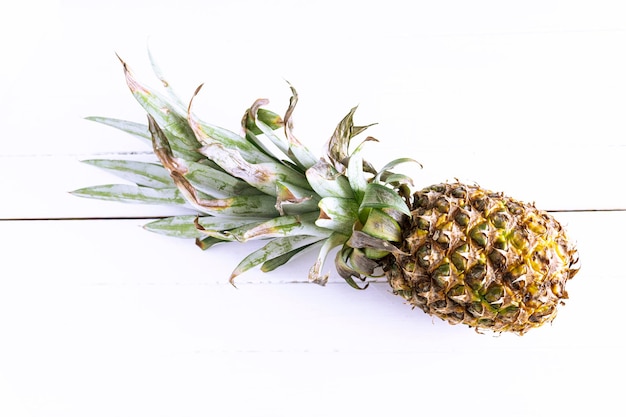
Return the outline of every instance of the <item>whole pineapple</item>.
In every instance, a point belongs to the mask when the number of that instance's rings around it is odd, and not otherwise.
[[[303,251],[318,248],[318,258],[309,272],[309,281],[324,285],[329,277],[322,272],[325,259],[332,249],[339,247],[335,260],[336,271],[354,288],[363,289],[357,282],[385,275],[394,292],[414,306],[453,324],[464,323],[478,330],[509,331],[521,334],[554,319],[559,304],[566,298],[565,283],[577,273],[577,252],[554,217],[529,205],[475,186],[458,183],[434,185],[411,194],[412,179],[392,171],[398,164],[415,161],[402,157],[377,170],[362,158],[363,143],[374,140],[370,136],[352,150],[349,142],[368,127],[353,125],[353,108],[337,127],[327,145],[327,155],[317,158],[294,137],[292,115],[298,98],[295,89],[284,118],[262,107],[268,101],[259,99],[243,114],[241,135],[203,122],[192,113],[192,102],[186,107],[173,93],[153,60],[153,67],[168,94],[164,95],[138,82],[122,60],[128,88],[148,113],[148,126],[110,118],[89,118],[150,140],[157,159],[153,163],[128,160],[91,160],[86,162],[112,172],[137,185],[118,184],[90,187],[74,191],[78,196],[118,201],[187,205],[200,214],[159,219],[146,225],[146,229],[172,236],[194,239],[203,250],[221,242],[242,242],[254,239],[269,240],[266,245],[245,257],[230,276],[231,282],[240,274],[259,265],[263,271],[273,270]],[[278,157],[267,148],[268,140],[285,155]]]

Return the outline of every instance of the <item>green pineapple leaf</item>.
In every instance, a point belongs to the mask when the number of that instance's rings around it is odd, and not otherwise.
[[[123,65],[127,84],[132,94],[138,102],[144,109],[155,121],[158,125],[163,127],[169,142],[176,145],[172,147],[179,147],[192,154],[198,149],[201,145],[196,138],[192,129],[187,121],[187,114],[186,109],[176,102],[169,100],[153,89],[140,83],[136,80],[124,61],[120,59]]]
[[[178,215],[156,220],[145,224],[144,228],[149,231],[168,236],[182,238],[199,238],[207,236],[206,230],[212,230],[221,232],[238,228],[252,224],[260,223],[260,220],[252,218],[232,219],[218,218],[210,216],[199,217],[196,215]]]
[[[379,182],[384,176],[388,176],[393,173],[388,172],[398,165],[405,163],[413,163],[417,164],[421,169],[422,165],[417,161],[411,158],[398,158],[386,164],[377,174],[374,179],[375,182]]]
[[[321,228],[315,225],[315,221],[317,217],[317,213],[310,213],[305,215],[293,216],[282,216],[271,219],[259,224],[254,227],[237,234],[233,234],[238,241],[244,242],[248,240],[301,235],[317,236],[321,238],[327,237],[332,233],[327,229]]]
[[[124,160],[92,159],[94,160],[84,160],[82,162],[105,170],[125,180],[129,181],[138,185],[153,188],[175,188],[175,184],[171,179],[168,172],[159,164],[136,161]]]
[[[92,121],[106,125],[112,127],[130,134],[144,140],[150,141],[150,136],[147,125],[130,121],[112,118],[104,117],[90,116],[85,118],[87,120]]]
[[[254,267],[305,246],[309,246],[325,239],[315,236],[299,235],[297,236],[292,236],[272,239],[269,243],[245,257],[234,270],[231,275],[229,281],[233,284],[236,277]]]
[[[314,245],[317,243],[313,243],[308,245],[297,248],[289,252],[271,259],[270,259],[262,264],[261,269],[262,272],[269,272],[274,270],[290,261],[293,257],[306,250],[310,249],[312,245]]]
[[[351,187],[348,178],[337,171],[333,166],[321,158],[317,163],[306,171],[306,177],[310,185],[317,194],[322,197],[335,197],[349,199],[354,199],[354,192]]]
[[[185,200],[177,188],[162,188],[158,189],[134,185],[120,184],[108,184],[82,188],[71,192],[71,194],[82,197],[92,198],[110,201],[148,204],[171,205],[185,205]]]
[[[350,235],[354,224],[358,217],[358,207],[356,203],[353,199],[347,199],[332,197],[325,197],[319,202],[320,212],[319,218],[316,221],[316,225],[346,235]]]
[[[360,209],[367,208],[377,208],[379,209],[388,208],[396,210],[408,216],[411,214],[407,205],[403,199],[393,190],[383,185],[376,183],[369,183],[366,189]]]
[[[262,193],[244,181],[229,174],[219,169],[214,168],[206,164],[188,162],[186,172],[182,175],[197,189],[205,193],[219,197],[224,197],[236,195],[257,195]]]
[[[343,245],[348,240],[348,236],[334,231],[324,242],[318,254],[316,261],[309,271],[308,278],[310,282],[322,285],[326,284],[329,277],[328,273],[324,274],[322,273],[324,265],[330,251],[336,247]]]

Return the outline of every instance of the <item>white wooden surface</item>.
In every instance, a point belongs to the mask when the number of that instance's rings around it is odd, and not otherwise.
[[[432,2],[373,1],[269,2],[229,1],[111,1],[98,3],[71,1],[19,2],[0,16],[0,116],[3,126],[0,153],[0,416],[193,416],[480,415],[496,413],[518,416],[589,415],[624,416],[623,381],[626,370],[622,294],[626,291],[622,241],[626,231],[625,160],[626,152],[626,11],[620,1]],[[258,97],[268,97],[280,112],[289,99],[285,78],[298,88],[297,133],[312,149],[319,149],[347,109],[358,103],[357,123],[380,122],[369,132],[383,142],[369,146],[372,162],[410,155],[424,164],[424,169],[413,173],[419,185],[459,177],[554,210],[579,244],[583,269],[569,285],[570,298],[553,324],[521,336],[481,336],[464,327],[450,326],[407,307],[380,282],[361,292],[352,290],[334,275],[324,288],[305,283],[311,256],[270,275],[254,271],[241,277],[237,290],[226,283],[230,271],[255,245],[218,247],[204,253],[188,242],[153,235],[140,229],[146,218],[178,212],[168,208],[114,204],[74,198],[67,191],[113,180],[109,175],[80,164],[78,160],[148,151],[143,144],[124,134],[83,120],[83,116],[100,115],[144,121],[144,116],[126,89],[115,51],[143,78],[151,78],[146,52],[146,41],[183,98],[188,98],[199,83],[206,83],[196,107],[206,120],[236,130],[242,111]]]

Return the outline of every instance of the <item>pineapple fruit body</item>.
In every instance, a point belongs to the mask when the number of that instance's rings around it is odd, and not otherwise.
[[[401,248],[403,253],[396,256],[390,268],[389,281],[394,291],[416,306],[453,324],[462,323],[478,329],[515,332],[520,334],[554,319],[559,304],[567,298],[566,283],[576,272],[577,254],[560,224],[549,214],[514,199],[473,186],[458,183],[434,185],[414,194],[411,217],[407,222]]]
[[[338,274],[357,290],[366,288],[371,277],[386,277],[393,291],[414,306],[453,324],[463,323],[478,330],[507,331],[522,334],[553,319],[562,300],[567,298],[566,282],[576,274],[577,253],[558,221],[535,207],[474,186],[458,183],[434,185],[412,194],[413,179],[393,171],[397,165],[416,162],[407,158],[395,159],[378,170],[362,158],[363,144],[377,140],[369,136],[357,146],[350,146],[353,139],[369,127],[353,125],[354,108],[341,121],[327,143],[325,156],[318,158],[299,142],[293,132],[293,113],[298,99],[295,89],[284,117],[263,108],[268,100],[258,100],[243,114],[241,135],[204,122],[193,113],[193,98],[187,107],[174,94],[155,62],[151,62],[165,89],[165,95],[139,82],[122,61],[128,87],[148,114],[148,125],[108,118],[89,118],[151,141],[156,161],[92,160],[85,162],[109,171],[136,185],[118,184],[89,187],[74,191],[77,196],[127,202],[183,205],[199,213],[162,219],[146,224],[148,230],[176,237],[193,239],[204,250],[218,243],[265,239],[266,245],[246,256],[230,275],[231,283],[239,275],[257,266],[266,272],[276,269],[304,250],[318,250],[318,256],[308,275],[311,282],[325,284],[324,262],[333,248],[338,248],[334,263]],[[277,155],[264,144],[269,140],[282,154]]]

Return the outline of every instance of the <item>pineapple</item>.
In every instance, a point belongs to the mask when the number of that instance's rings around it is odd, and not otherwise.
[[[328,150],[322,159],[315,156],[294,136],[292,115],[298,98],[295,88],[284,118],[264,108],[268,100],[258,100],[243,114],[241,135],[201,121],[193,112],[193,98],[201,91],[198,87],[187,107],[173,93],[151,56],[153,70],[163,83],[164,94],[138,82],[121,58],[128,88],[148,114],[148,125],[108,118],[89,118],[151,141],[156,158],[153,163],[130,160],[90,160],[84,162],[108,170],[135,184],[97,185],[72,192],[77,196],[127,202],[183,205],[194,209],[199,214],[174,216],[147,223],[145,229],[171,236],[194,239],[202,250],[221,242],[243,242],[261,238],[268,243],[244,258],[230,275],[230,281],[254,267],[271,272],[304,251],[317,250],[317,259],[307,275],[311,282],[324,285],[329,277],[323,266],[330,252],[336,248],[335,266],[339,275],[355,289],[365,289],[372,278],[386,277],[394,293],[404,298],[411,305],[453,324],[463,323],[479,331],[524,333],[554,319],[559,304],[568,297],[564,286],[577,272],[577,251],[556,219],[533,206],[476,186],[459,183],[437,184],[413,193],[411,178],[393,171],[398,164],[416,162],[407,158],[395,159],[378,170],[362,158],[363,144],[376,139],[367,136],[359,145],[350,147],[352,139],[370,127],[353,124],[354,108],[341,120],[326,146]],[[278,156],[268,148],[269,144],[283,154]]]

